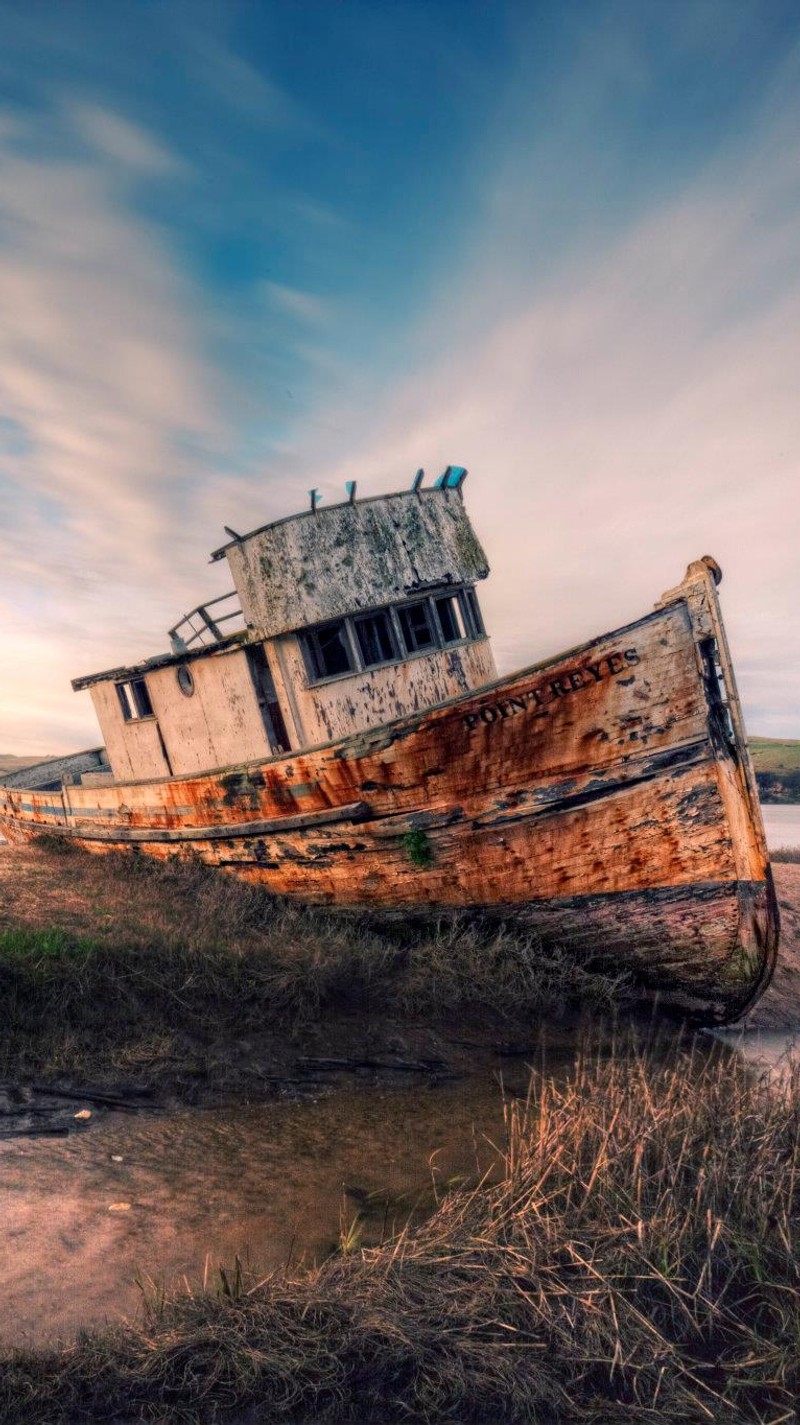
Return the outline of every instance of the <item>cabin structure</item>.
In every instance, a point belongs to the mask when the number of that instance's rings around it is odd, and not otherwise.
[[[212,554],[212,561],[227,559],[235,589],[199,606],[170,631],[171,652],[131,665],[73,679],[73,689],[89,689],[105,742],[110,771],[91,778],[124,781],[169,777],[260,760],[330,742],[435,705],[491,682],[497,676],[474,586],[488,575],[488,563],[463,506],[464,469],[450,466],[433,487],[422,488],[420,471],[410,491],[358,500],[352,484],[348,501],[322,508],[311,491],[311,509],[232,538]]]

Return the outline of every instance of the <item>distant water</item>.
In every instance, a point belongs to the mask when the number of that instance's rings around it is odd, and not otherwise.
[[[792,805],[762,804],[762,813],[768,847],[773,851],[783,848],[800,848],[800,804]]]

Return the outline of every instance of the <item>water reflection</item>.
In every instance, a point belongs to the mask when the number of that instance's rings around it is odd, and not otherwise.
[[[73,1334],[79,1328],[137,1309],[136,1272],[200,1281],[207,1252],[213,1267],[247,1251],[264,1272],[292,1259],[325,1257],[358,1212],[363,1242],[375,1241],[404,1219],[417,1199],[432,1201],[433,1185],[486,1171],[496,1159],[503,1131],[501,1086],[497,1078],[489,1074],[480,1080],[394,1090],[343,1091],[317,1101],[275,1102],[229,1110],[187,1111],[162,1116],[107,1114],[88,1132],[66,1139],[29,1139],[0,1144],[4,1257],[0,1339],[17,1344]],[[522,1062],[511,1071],[509,1088],[525,1089],[529,1076]]]
[[[783,848],[791,848],[800,847],[800,805],[786,804],[762,804],[761,808],[768,848],[773,851]]]
[[[793,1064],[800,1060],[800,1027],[794,1027],[788,1030],[760,1030],[738,1031],[734,1029],[726,1031],[718,1031],[718,1037],[726,1043],[757,1069],[762,1069],[781,1076],[789,1073]]]
[[[137,1310],[136,1275],[156,1275],[172,1284],[184,1276],[195,1286],[201,1281],[207,1253],[212,1270],[245,1254],[263,1274],[284,1263],[325,1258],[358,1215],[359,1240],[366,1245],[402,1226],[412,1211],[430,1211],[437,1195],[455,1179],[475,1179],[498,1164],[503,1148],[503,1095],[527,1093],[531,1070],[559,1077],[572,1071],[578,1053],[628,1053],[631,1042],[650,1041],[650,1052],[672,1057],[689,1046],[669,1026],[620,1043],[614,1047],[603,1025],[590,1025],[569,1041],[497,1061],[458,1081],[421,1081],[399,1088],[346,1084],[324,1096],[202,1111],[99,1115],[90,1130],[65,1139],[20,1139],[0,1143],[4,1264],[0,1311],[0,1342],[6,1345],[46,1342]],[[707,1052],[726,1052],[718,1040],[703,1035],[693,1048],[698,1064]]]

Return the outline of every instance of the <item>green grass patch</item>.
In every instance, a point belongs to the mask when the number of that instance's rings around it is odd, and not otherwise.
[[[429,837],[423,829],[414,829],[404,834],[402,838],[403,847],[412,865],[421,869],[429,867],[433,861],[433,854]]]
[[[35,963],[43,959],[81,959],[92,953],[97,948],[95,943],[82,937],[73,937],[67,931],[57,928],[41,930],[26,927],[22,928],[0,929],[0,961],[7,959],[26,960]]]
[[[751,738],[749,744],[760,796],[764,802],[777,804],[782,803],[795,804],[800,803],[800,740],[786,740],[759,738]]]
[[[753,737],[748,740],[754,767],[757,772],[800,772],[800,740],[787,740]]]

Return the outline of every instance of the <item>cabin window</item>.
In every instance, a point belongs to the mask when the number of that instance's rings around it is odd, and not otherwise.
[[[177,681],[181,691],[187,697],[192,696],[195,690],[195,686],[192,673],[188,666],[181,664],[177,670]]]
[[[407,653],[411,653],[435,646],[436,640],[427,602],[418,602],[399,606],[398,613]]]
[[[486,635],[474,590],[463,588],[454,591],[438,592],[364,614],[353,615],[297,632],[310,683],[366,670],[396,661],[419,652],[432,651]]]
[[[153,716],[153,708],[145,680],[142,678],[116,684],[117,694],[125,721],[140,719]]]
[[[463,616],[458,597],[456,594],[433,598],[443,643],[448,644],[460,641],[466,637]]]
[[[395,660],[398,656],[388,613],[381,611],[374,614],[354,619],[359,651],[363,665],[366,668]]]
[[[342,619],[323,624],[305,633],[303,642],[311,675],[315,680],[342,675],[357,670],[346,626],[346,621]]]
[[[473,588],[467,588],[461,591],[461,606],[466,618],[466,624],[469,630],[469,635],[473,637],[480,637],[485,636],[485,629],[476,594]]]

